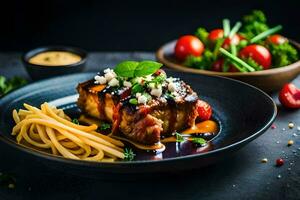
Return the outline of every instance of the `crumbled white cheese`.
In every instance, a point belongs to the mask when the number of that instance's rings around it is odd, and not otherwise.
[[[155,88],[155,83],[149,83],[148,86],[148,88],[153,89]]]
[[[138,103],[141,104],[146,104],[147,102],[147,97],[143,95],[142,95],[138,97]]]
[[[135,77],[133,81],[136,83],[142,84],[141,83],[143,82],[143,78],[141,77],[136,77],[136,79]]]
[[[105,84],[107,82],[105,77],[97,75],[93,78],[95,79],[95,83],[98,84]]]
[[[147,75],[145,78],[146,81],[151,81],[153,78],[153,76],[151,75]]]
[[[127,81],[124,81],[123,83],[125,87],[131,87],[132,86],[131,82]]]
[[[109,72],[104,75],[104,76],[108,82],[117,76],[116,75],[114,72]]]
[[[175,92],[176,90],[176,84],[173,82],[169,82],[168,86],[168,90],[171,92]]]
[[[108,68],[104,70],[104,73],[107,73],[114,72],[112,69]]]
[[[119,81],[115,78],[111,79],[108,83],[108,85],[114,87],[115,86],[119,86]]]
[[[142,94],[140,93],[136,93],[136,96],[137,98],[141,96]]]
[[[170,77],[165,80],[170,83],[171,82],[173,82],[173,77]]]
[[[155,96],[160,97],[162,94],[162,88],[161,87],[159,88],[155,88],[151,90],[150,94]]]

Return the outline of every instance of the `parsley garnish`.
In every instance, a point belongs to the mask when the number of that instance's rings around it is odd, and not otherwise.
[[[100,130],[105,130],[111,128],[111,125],[108,123],[102,123],[100,127]]]
[[[73,118],[72,121],[72,123],[80,125],[79,124],[79,122],[77,118]]]
[[[197,144],[202,145],[206,144],[206,140],[202,138],[193,137],[192,140],[193,143]]]
[[[175,131],[176,141],[177,142],[183,142],[184,140],[184,138],[180,133],[176,132]]]
[[[139,104],[138,103],[137,99],[135,98],[133,98],[129,100],[129,103],[135,105]]]
[[[124,157],[125,155],[124,160],[131,161],[133,160],[135,156],[136,156],[131,148],[125,148],[124,153]]]

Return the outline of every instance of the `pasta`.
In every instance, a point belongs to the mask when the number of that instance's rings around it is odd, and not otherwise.
[[[87,126],[79,125],[72,122],[70,117],[65,114],[64,111],[48,104],[49,103],[43,103],[40,109],[27,104],[23,106],[27,109],[13,110],[12,116],[16,124],[12,131],[12,135],[16,136],[16,139],[18,143],[25,141],[31,145],[41,149],[48,149],[55,155],[59,155],[71,159],[106,162],[112,162],[118,159],[124,159],[124,149],[123,151],[124,144],[120,141],[97,132],[98,125],[94,124]]]

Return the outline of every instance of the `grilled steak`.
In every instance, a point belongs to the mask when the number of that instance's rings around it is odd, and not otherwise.
[[[138,95],[132,94],[132,88],[124,86],[120,87],[115,87],[104,84],[95,84],[95,80],[91,80],[79,84],[77,88],[79,94],[78,105],[82,111],[91,116],[112,123],[112,128],[113,134],[120,132],[130,139],[137,142],[149,145],[157,143],[164,137],[169,136],[175,131],[179,131],[193,125],[197,116],[197,105],[198,97],[196,93],[191,89],[189,85],[178,79],[173,79],[172,84],[175,84],[178,89],[176,93],[176,97],[170,94],[167,85],[163,85],[160,97],[152,95],[150,100],[146,103],[133,103],[132,98]]]

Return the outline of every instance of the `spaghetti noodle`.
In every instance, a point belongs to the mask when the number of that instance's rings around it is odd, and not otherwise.
[[[107,162],[114,161],[117,159],[124,159],[124,149],[123,151],[124,144],[120,141],[100,133],[96,132],[98,126],[94,124],[86,126],[74,124],[68,116],[62,110],[48,104],[48,103],[41,104],[41,109],[25,104],[23,105],[27,110],[21,109],[19,111],[13,110],[13,118],[16,124],[12,131],[12,135],[15,135],[18,143],[20,143],[24,140],[28,143],[36,147],[43,149],[50,149],[54,155],[60,155],[66,158],[72,159]]]

